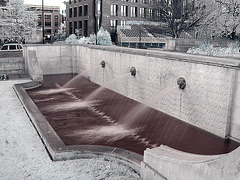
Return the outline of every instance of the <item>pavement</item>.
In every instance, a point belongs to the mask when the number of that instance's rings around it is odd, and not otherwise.
[[[38,134],[29,119],[13,89],[13,85],[16,84],[26,82],[30,80],[26,76],[4,81],[0,81],[0,116],[1,114],[0,123],[0,179],[3,180],[29,179],[48,180],[55,179],[59,180],[66,179],[90,180],[101,179],[112,179],[131,180],[140,179],[139,175],[135,173],[132,169],[116,161],[108,161],[102,158],[82,159],[62,161],[52,161],[49,156]]]

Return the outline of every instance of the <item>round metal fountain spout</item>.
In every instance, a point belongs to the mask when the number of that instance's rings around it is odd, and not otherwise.
[[[182,90],[186,87],[186,81],[183,77],[179,77],[177,81],[178,86],[179,84],[179,89],[183,89]]]
[[[106,64],[104,60],[102,61],[100,62],[102,63],[100,63],[103,68],[105,68],[105,64]]]
[[[135,76],[136,74],[136,68],[135,67],[131,67],[130,72],[132,76]]]

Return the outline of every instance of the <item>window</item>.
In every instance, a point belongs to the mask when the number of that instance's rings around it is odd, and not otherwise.
[[[116,27],[117,25],[117,20],[110,20],[110,26],[112,27]]]
[[[131,7],[131,17],[137,17],[137,7]]]
[[[8,50],[8,46],[4,46],[0,49],[3,50]]]
[[[77,27],[77,21],[74,21],[74,33],[76,33]]]
[[[21,45],[17,45],[18,49],[22,49],[22,46]]]
[[[121,16],[128,16],[128,6],[123,5],[122,7],[121,5]]]
[[[131,2],[133,2],[137,3],[137,0],[131,0]]]
[[[86,20],[84,20],[84,36],[88,36],[88,21]]]
[[[82,29],[82,21],[79,21],[78,28],[78,29]]]
[[[121,21],[121,26],[126,26],[126,21],[124,20]]]
[[[45,22],[45,26],[50,27],[51,27],[51,22]]]
[[[84,5],[84,16],[87,16],[88,14],[88,5]]]
[[[153,18],[153,10],[152,9],[148,9],[149,18]]]
[[[45,34],[51,34],[51,29],[47,29],[46,31],[45,29]]]
[[[154,12],[156,12],[156,16],[158,20],[161,16],[161,14],[162,14],[160,9],[158,9]]]
[[[42,22],[40,21],[38,21],[38,26],[42,26]]]
[[[56,15],[54,16],[55,20],[55,26],[58,27],[58,16]]]
[[[82,16],[83,10],[82,6],[79,6],[79,16]]]
[[[73,3],[71,2],[73,1],[69,0],[69,4]]]
[[[51,25],[51,15],[45,15],[45,26],[50,27]]]
[[[100,16],[101,14],[101,0],[97,0],[97,6],[96,11],[96,15]]]
[[[153,4],[153,0],[149,0],[148,4],[149,2],[149,4]]]
[[[10,45],[9,48],[9,50],[16,50],[16,45]]]
[[[146,18],[146,8],[140,8],[139,10],[139,14],[141,18]]]
[[[146,4],[146,0],[140,0],[140,3]]]
[[[69,34],[72,34],[72,22],[69,22]]]
[[[111,15],[113,16],[117,16],[118,15],[117,10],[118,12],[118,5],[111,5]]]
[[[72,8],[70,8],[69,11],[69,18],[72,18]]]
[[[45,15],[45,20],[51,20],[51,15]]]
[[[77,7],[74,7],[74,17],[77,17]]]

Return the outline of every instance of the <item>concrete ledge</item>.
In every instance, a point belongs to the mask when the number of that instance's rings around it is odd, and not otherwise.
[[[162,176],[166,179],[191,179],[198,180],[207,179],[238,180],[240,177],[239,166],[240,168],[240,158],[239,154],[240,152],[240,148],[237,149],[227,154],[219,155],[199,155],[195,154],[187,153],[173,149],[162,144],[160,147],[152,149],[145,150],[144,155],[144,160],[141,167],[141,177],[145,180],[153,180],[157,179],[162,180]],[[156,178],[160,176],[161,178]],[[155,175],[158,174],[158,176]]]
[[[191,54],[175,52],[166,51],[152,50],[137,49],[125,47],[115,46],[110,46],[90,45],[86,44],[74,45],[68,45],[64,44],[60,45],[59,44],[53,45],[40,44],[36,45],[32,44],[26,44],[28,45],[24,45],[24,47],[42,47],[46,46],[51,47],[59,47],[59,46],[63,48],[67,46],[72,47],[85,47],[91,49],[96,49],[105,51],[116,52],[131,54],[136,55],[147,56],[166,59],[168,60],[181,61],[200,64],[204,64],[208,65],[232,68],[239,68],[240,60],[239,58],[235,59],[231,57],[215,57],[200,55]]]
[[[18,84],[14,85],[14,89],[23,106],[31,121],[36,129],[46,148],[51,158],[56,161],[74,159],[82,158],[103,157],[109,160],[117,160],[122,163],[132,168],[140,174],[140,164],[142,160],[143,156],[133,152],[119,148],[110,147],[104,146],[88,145],[84,145],[66,146],[45,118],[32,100],[28,95],[24,89],[25,88],[27,89],[37,87],[41,84],[40,83],[34,82],[28,82],[30,83]]]
[[[159,157],[169,160],[176,161],[181,161],[197,163],[202,163],[210,161],[216,160],[224,156],[226,156],[226,154],[222,155],[201,155],[189,153],[177,150],[172,148],[165,145],[161,145],[161,146],[156,148],[150,149],[145,150],[144,154],[151,154],[152,156]]]

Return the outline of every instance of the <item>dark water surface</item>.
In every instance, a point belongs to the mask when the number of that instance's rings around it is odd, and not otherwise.
[[[66,145],[85,145],[90,144],[99,145],[103,145],[122,148],[141,154],[147,148],[153,148],[163,144],[182,151],[192,153],[210,155],[227,153],[235,149],[239,146],[238,142],[231,140],[227,142],[223,139],[210,133],[186,123],[166,114],[149,107],[144,112],[139,114],[136,119],[133,117],[122,123],[121,119],[135,107],[140,103],[108,89],[104,89],[93,101],[89,102],[83,101],[89,94],[100,86],[82,77],[78,78],[73,84],[71,88],[66,91],[60,88],[74,76],[70,75],[50,75],[44,77],[44,85],[39,88],[27,91],[30,96],[36,104],[56,132]]]

